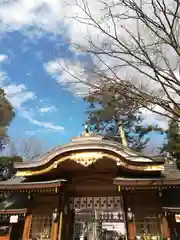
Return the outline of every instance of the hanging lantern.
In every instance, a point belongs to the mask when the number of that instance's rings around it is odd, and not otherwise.
[[[58,217],[58,212],[57,207],[53,212],[52,217],[54,222],[56,222]]]
[[[133,214],[130,207],[129,209],[128,207],[127,217],[129,221],[132,221],[133,219]]]
[[[162,197],[162,192],[160,187],[158,190],[159,197]]]

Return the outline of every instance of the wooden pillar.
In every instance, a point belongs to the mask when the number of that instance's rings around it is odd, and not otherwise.
[[[56,196],[56,208],[53,210],[56,211],[52,213],[53,215],[52,225],[51,230],[51,240],[57,240],[58,232],[58,226],[59,218],[58,220],[59,209],[60,193],[60,189],[58,188],[56,188],[55,191],[57,195]],[[58,215],[54,216],[54,213]]]
[[[135,227],[134,222],[128,222],[128,234],[129,232],[128,236],[128,240],[134,240],[135,238]]]
[[[125,223],[127,231],[127,239],[130,240],[134,240],[135,238],[135,226],[133,218],[133,215],[132,215],[130,220],[128,217],[128,210],[132,211],[132,209],[128,207],[132,205],[130,202],[130,200],[132,197],[133,196],[129,196],[127,192],[122,192],[123,200],[124,211]],[[118,186],[118,190],[119,192],[119,188]]]
[[[121,192],[123,200],[124,219],[126,230],[126,238],[130,237],[129,236],[129,230],[127,229],[129,229],[128,225],[127,212],[127,194],[126,196],[125,192]],[[118,185],[118,192],[122,191],[121,190],[120,185]]]
[[[25,223],[24,227],[22,240],[29,240],[29,236],[31,224],[32,215],[30,214],[28,215],[27,215],[25,219]]]
[[[170,230],[168,225],[167,216],[163,215],[161,217],[161,230],[164,238],[165,237],[168,239],[170,239]]]
[[[170,229],[168,225],[167,215],[166,212],[164,214],[163,212],[160,218],[161,230],[163,237],[167,238],[168,240],[171,239]],[[162,200],[166,199],[166,196],[163,196],[165,192],[161,191],[161,190],[160,188],[158,192],[160,205],[161,208],[164,204],[164,201]]]
[[[58,240],[62,240],[63,239],[62,234],[63,236],[63,220],[64,204],[64,185],[61,186],[61,191],[59,191],[59,212],[58,210],[59,214],[59,223],[58,236]]]
[[[0,240],[4,240],[10,240],[11,236],[12,226],[10,226],[8,234],[5,236],[4,235],[4,239],[3,238],[2,236],[2,239],[0,237]]]
[[[51,236],[51,240],[57,240],[58,228],[58,223],[57,222],[53,222]]]

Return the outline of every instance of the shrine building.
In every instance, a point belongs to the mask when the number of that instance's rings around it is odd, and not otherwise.
[[[82,239],[95,240],[126,239],[130,240],[143,239],[142,237],[150,237],[145,239],[160,239],[161,236],[165,239],[180,239],[180,172],[174,163],[165,163],[163,159],[143,156],[123,146],[118,142],[104,139],[100,136],[92,136],[88,133],[83,136],[73,138],[70,143],[58,147],[49,152],[35,161],[23,162],[15,163],[15,174],[11,176],[8,180],[0,182],[0,240],[33,240],[37,239],[50,240],[84,240]]]

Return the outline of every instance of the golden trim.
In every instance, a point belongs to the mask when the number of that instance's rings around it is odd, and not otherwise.
[[[101,152],[79,152],[81,153],[76,153],[69,156],[70,160],[72,160],[80,164],[81,164],[86,167],[94,163],[98,160],[103,158],[103,153]]]
[[[58,164],[63,162],[69,159],[69,156],[68,156],[61,158],[53,163],[53,164],[44,169],[41,170],[37,170],[33,171],[35,170],[23,171],[17,171],[16,176],[20,177],[24,176],[28,176],[37,175],[49,172],[50,171],[55,168],[57,168]]]
[[[119,166],[121,166],[130,170],[141,171],[163,171],[164,169],[164,165],[156,165],[150,166],[152,165],[138,166],[130,165],[121,160],[119,157],[113,156],[113,155],[100,152],[93,151],[91,152],[85,152],[77,153],[63,157],[55,161],[54,163],[47,167],[41,170],[33,170],[25,171],[21,170],[17,171],[16,176],[21,177],[27,176],[38,175],[46,173],[58,167],[59,164],[67,160],[69,160],[77,162],[85,167],[87,167],[92,164],[96,162],[97,160],[101,160],[104,158],[106,158],[114,160],[117,164]]]
[[[63,214],[61,210],[59,220],[59,234],[58,239],[61,240],[62,236],[62,230],[63,218]]]
[[[164,165],[157,165],[159,166],[152,165],[154,166],[149,166],[145,168],[145,171],[163,171],[164,169]]]

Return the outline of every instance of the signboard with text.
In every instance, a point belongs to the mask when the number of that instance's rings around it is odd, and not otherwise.
[[[180,223],[180,214],[175,214],[175,221],[178,223]]]
[[[18,221],[18,215],[14,215],[10,216],[10,223],[17,223]]]

